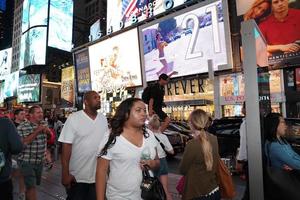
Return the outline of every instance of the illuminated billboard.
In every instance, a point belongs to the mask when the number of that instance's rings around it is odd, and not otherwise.
[[[69,67],[62,69],[62,73],[61,78],[62,79],[61,86],[61,99],[67,103],[64,103],[68,106],[73,106],[74,102],[74,79],[74,67],[72,66],[70,67]]]
[[[91,85],[91,78],[90,71],[89,56],[88,49],[83,49],[85,50],[76,53],[75,56],[75,61],[76,71],[77,77],[76,75],[77,88],[79,93],[84,93],[84,92],[92,90]]]
[[[49,33],[48,46],[49,46],[66,51],[70,51],[72,47],[72,39],[73,11],[73,0],[50,0],[49,26]]]
[[[0,0],[0,9],[1,11],[5,11],[6,9],[6,0]],[[1,104],[1,100],[0,102]]]
[[[3,81],[1,82],[0,83],[0,104],[4,102],[4,83],[6,82]]]
[[[17,96],[18,82],[19,75],[19,71],[12,73],[6,76],[4,84],[4,98],[13,97]]]
[[[29,29],[30,28],[35,26],[46,25],[47,25],[48,17],[48,0],[24,0],[23,3],[22,25],[22,31],[23,33]]]
[[[144,1],[140,0],[127,0],[121,1],[111,0],[107,2],[107,32],[111,31],[114,32],[119,30],[123,27],[127,27],[137,22],[139,22],[152,17],[156,15],[160,14],[175,7],[185,4],[186,0],[167,0],[169,1],[157,0]]]
[[[20,72],[19,77],[18,96],[18,102],[23,102],[21,103],[30,102],[39,102],[40,100],[40,74],[27,74]]]
[[[237,13],[239,21],[236,23],[238,24],[242,21],[253,19],[258,24],[260,31],[265,39],[266,40],[268,57],[268,65],[274,65],[274,67],[282,67],[294,65],[298,66],[300,62],[300,10],[297,1],[293,0],[279,1],[281,2],[280,6],[273,6],[273,9],[271,9],[273,1],[264,1],[250,0],[246,1],[242,0],[236,0],[237,9]],[[288,17],[282,18],[280,13],[288,13]]]
[[[4,80],[6,75],[10,74],[11,70],[12,60],[12,48],[8,48],[8,49],[1,50],[0,53],[0,80]]]
[[[23,34],[21,39],[20,56],[20,68],[18,69],[22,69],[28,66],[33,65],[43,65],[45,64],[46,56],[46,43],[47,31],[47,27],[36,27],[31,29]]]
[[[100,42],[89,47],[89,52],[91,76],[92,89],[96,91],[105,91],[109,92],[117,90],[120,88],[138,86],[142,85],[141,69],[137,29],[133,29],[108,39]]]
[[[150,81],[157,80],[160,74],[165,73],[174,77],[179,77],[183,76],[208,72],[208,61],[210,58],[213,62],[213,70],[222,70],[231,68],[231,46],[229,32],[227,10],[227,5],[221,1],[201,3],[191,7],[142,26],[140,34],[141,42],[142,59],[145,70],[146,77],[146,81]]]

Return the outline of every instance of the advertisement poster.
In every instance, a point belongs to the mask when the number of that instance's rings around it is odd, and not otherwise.
[[[47,27],[37,27],[31,29],[27,32],[23,34],[21,39],[20,56],[20,69],[22,69],[28,66],[33,65],[43,65],[45,64],[46,54],[46,45]]]
[[[240,21],[254,19],[258,25],[260,30],[265,38],[267,44],[268,60],[269,65],[273,65],[275,69],[275,67],[285,67],[285,65],[296,65],[300,63],[300,9],[296,7],[297,1],[295,0],[271,1],[265,1],[251,0],[247,1],[241,0],[236,0],[238,17]]]
[[[142,0],[111,0],[107,2],[107,30],[112,29],[113,32],[120,30],[120,23],[127,27],[138,21],[139,22],[159,14],[165,12],[166,8],[165,4],[169,4],[174,3],[173,7],[175,7],[184,4],[186,0],[173,0],[169,1],[161,0],[146,0],[148,1]]]
[[[70,67],[69,67],[62,69],[62,74],[61,78],[62,82],[61,87],[61,94],[62,104],[70,107],[73,106],[74,102],[74,67],[72,66]]]
[[[19,72],[18,71],[13,73],[12,73],[6,76],[4,84],[4,98],[7,98],[17,96],[18,82],[19,84],[18,80],[19,76]]]
[[[23,6],[22,25],[22,33],[23,33],[33,26],[43,25],[47,25],[48,13],[48,0],[24,0],[23,2]]]
[[[4,101],[4,81],[0,82],[0,103],[1,105]]]
[[[0,53],[0,81],[5,79],[5,76],[9,74],[10,74],[11,70],[12,60],[12,48],[8,48],[8,49],[1,50]]]
[[[110,92],[117,91],[122,88],[137,86],[142,85],[141,69],[137,29],[133,29],[108,39],[100,42],[89,47],[89,52],[91,76],[92,89],[98,92],[103,91]]]
[[[300,68],[296,68],[295,70],[296,78],[296,85],[297,91],[300,91]]]
[[[27,74],[20,72],[19,78],[18,95],[18,102],[26,103],[27,102],[39,102],[40,100],[40,74]]]
[[[89,60],[88,49],[87,49],[83,51],[75,54],[76,67],[77,77],[77,88],[79,93],[84,93],[84,92],[92,90],[91,85],[91,80],[90,69]]]
[[[49,46],[66,51],[70,51],[72,47],[72,40],[73,12],[73,0],[50,0],[50,4],[49,25],[49,33],[48,46]]]
[[[160,74],[165,73],[174,77],[178,77],[195,74],[208,72],[208,59],[212,59],[214,71],[220,70],[220,66],[225,66],[228,70],[228,57],[226,45],[226,37],[222,3],[221,1],[217,1],[188,12],[185,12],[174,17],[170,16],[162,19],[158,22],[154,22],[142,29],[142,42],[143,56],[146,75],[146,80],[149,81],[157,80]]]

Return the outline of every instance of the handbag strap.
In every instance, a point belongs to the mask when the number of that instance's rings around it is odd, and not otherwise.
[[[143,164],[144,170],[142,172],[144,177],[149,178],[151,177],[149,172],[150,168],[150,166],[146,164],[144,166]]]
[[[160,143],[160,145],[165,152],[167,153],[166,148],[165,150],[165,145],[159,140],[160,139],[155,136],[156,140]]]

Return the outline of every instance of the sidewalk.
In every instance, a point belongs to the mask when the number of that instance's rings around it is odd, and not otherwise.
[[[42,178],[42,182],[40,186],[37,187],[38,195],[38,200],[65,200],[66,198],[66,194],[64,188],[61,184],[61,166],[60,161],[56,161],[52,169],[48,171],[44,170]],[[177,193],[176,189],[176,185],[178,181],[181,176],[176,174],[170,173],[169,176],[169,188],[174,200],[180,200],[180,195]],[[236,180],[237,177],[234,177],[234,182],[236,183],[237,189],[237,196],[235,200],[241,199],[241,196],[243,189],[244,186],[240,185]],[[18,189],[16,181],[14,181],[14,199],[17,199],[17,195]]]

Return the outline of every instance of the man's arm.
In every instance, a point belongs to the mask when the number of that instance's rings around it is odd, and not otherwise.
[[[267,45],[267,50],[269,53],[273,53],[279,51],[281,51],[285,53],[297,52],[300,51],[300,45],[299,45],[296,43],[289,43],[291,44],[279,45]]]
[[[154,113],[153,109],[154,99],[152,98],[150,98],[149,103],[149,116],[152,116]]]
[[[39,134],[43,134],[43,132],[45,128],[43,125],[39,125],[31,134],[25,137],[22,137],[22,143],[26,145],[30,144]],[[22,132],[22,130],[19,130],[19,132]],[[20,134],[21,136],[23,135],[21,134]]]
[[[62,143],[62,156],[61,160],[62,168],[62,183],[66,188],[70,188],[72,183],[76,182],[75,177],[69,173],[69,164],[72,152],[72,144],[64,143]]]

